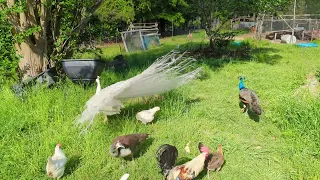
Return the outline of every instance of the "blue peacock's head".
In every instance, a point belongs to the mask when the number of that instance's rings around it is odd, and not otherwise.
[[[245,88],[244,83],[245,82],[243,82],[245,78],[241,76],[238,77],[240,82],[239,83],[239,90],[243,90],[241,89]]]

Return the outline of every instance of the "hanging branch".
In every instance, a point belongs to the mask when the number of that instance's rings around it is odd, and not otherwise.
[[[55,49],[55,52],[59,51],[62,52],[67,50],[66,47],[68,44],[72,34],[73,33],[80,31],[84,26],[90,19],[90,18],[92,15],[99,7],[103,2],[105,0],[101,0],[97,1],[95,5],[91,7],[91,8],[88,12],[88,16],[85,17],[74,27],[73,28],[69,33],[69,35],[67,39],[65,39],[62,45],[59,49],[61,50]]]

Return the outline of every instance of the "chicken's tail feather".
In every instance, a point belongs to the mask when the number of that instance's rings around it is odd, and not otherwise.
[[[138,139],[140,143],[144,141],[148,138],[150,134],[138,134]]]
[[[164,144],[160,146],[156,152],[156,156],[158,163],[158,164],[161,169],[163,175],[167,177],[170,171],[174,166],[178,155],[178,151],[176,147],[168,144]]]

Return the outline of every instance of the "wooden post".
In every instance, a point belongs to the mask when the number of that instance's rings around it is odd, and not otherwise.
[[[270,26],[272,32],[273,30],[273,15],[271,18],[271,23]]]
[[[128,50],[125,39],[123,34],[125,33],[121,32],[121,36],[126,50],[127,53],[128,51]]]
[[[173,40],[174,31],[174,27],[173,29],[174,25],[172,20],[172,38]]]
[[[308,22],[308,30],[311,30],[311,19],[309,19]]]

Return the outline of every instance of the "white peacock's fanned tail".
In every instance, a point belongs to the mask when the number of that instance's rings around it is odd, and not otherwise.
[[[120,110],[123,106],[121,101],[136,97],[140,97],[163,93],[178,87],[187,83],[194,79],[201,70],[201,67],[195,69],[194,64],[197,61],[193,58],[184,56],[187,52],[180,54],[176,51],[172,51],[167,54],[159,58],[143,72],[129,79],[115,83],[103,89],[88,100],[86,104],[86,110],[84,110],[82,114],[76,121],[78,124],[82,124],[86,122],[90,122],[86,129],[92,124],[96,114],[101,113],[108,115],[119,114]]]

